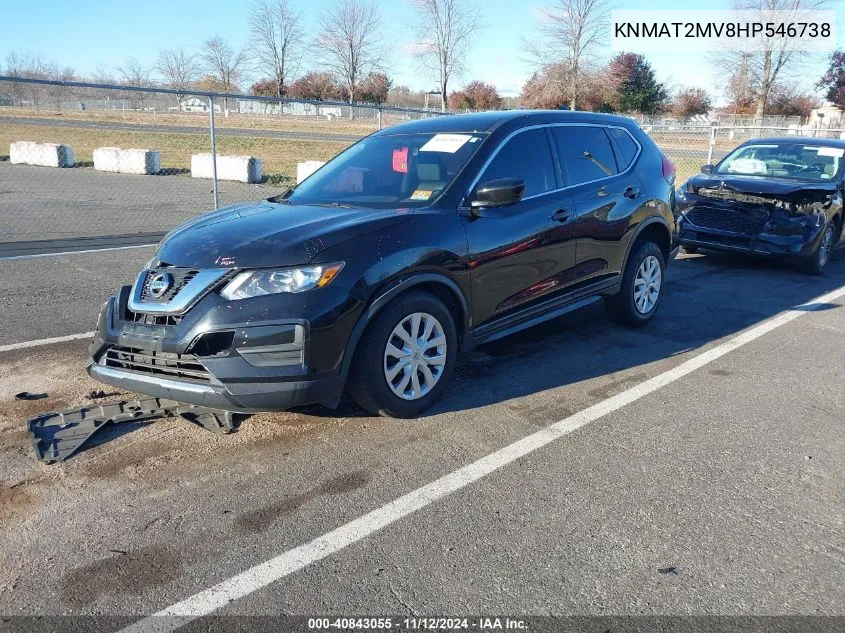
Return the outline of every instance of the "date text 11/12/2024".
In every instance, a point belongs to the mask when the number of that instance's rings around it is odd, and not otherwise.
[[[527,624],[524,620],[517,618],[489,617],[469,618],[450,618],[442,617],[368,618],[361,617],[357,618],[308,618],[308,630],[352,630],[365,631],[388,630],[410,631],[451,630],[527,630]]]

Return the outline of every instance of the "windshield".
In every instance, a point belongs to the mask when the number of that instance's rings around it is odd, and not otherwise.
[[[712,173],[779,177],[820,182],[833,180],[839,173],[845,149],[821,145],[806,145],[802,143],[777,143],[767,144],[760,143],[740,147],[723,160]]]
[[[287,199],[291,204],[325,204],[359,206],[375,208],[408,208],[425,206],[435,199],[452,181],[482,143],[484,134],[429,134],[408,134],[380,135],[366,138],[339,155],[298,186]]]

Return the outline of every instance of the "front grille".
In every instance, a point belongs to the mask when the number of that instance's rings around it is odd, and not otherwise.
[[[133,312],[127,309],[127,313],[132,320],[137,323],[141,323],[147,325],[177,325],[182,321],[182,316],[178,315],[162,315],[148,314],[140,312]]]
[[[160,269],[160,271],[169,273],[173,278],[173,282],[170,288],[160,297],[154,297],[149,292],[149,284],[152,277],[159,269],[152,269],[147,271],[141,291],[141,300],[156,303],[168,303],[198,274],[199,270],[184,268],[168,267]]]
[[[705,205],[696,205],[693,209],[685,213],[690,222],[700,227],[751,235],[759,234],[764,228],[769,219],[768,211],[751,207],[744,207],[736,209],[726,209]]]
[[[188,354],[180,354],[118,346],[113,346],[106,351],[103,361],[104,366],[140,373],[168,378],[184,379],[201,382],[211,382],[211,375],[195,356]]]

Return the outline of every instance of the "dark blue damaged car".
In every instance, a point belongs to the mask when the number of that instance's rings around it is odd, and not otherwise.
[[[704,248],[790,258],[796,261],[809,273],[821,274],[827,266],[843,232],[842,202],[845,191],[845,140],[786,137],[753,139],[741,145],[717,164],[702,166],[702,173],[691,178],[676,191],[676,201],[681,244],[688,253]]]

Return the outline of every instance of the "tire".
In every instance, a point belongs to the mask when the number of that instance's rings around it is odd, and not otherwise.
[[[685,252],[689,254],[695,254],[699,251],[699,247],[695,245],[685,245],[682,247],[684,251]]]
[[[825,228],[821,238],[814,252],[803,261],[803,271],[812,275],[821,275],[827,267],[832,256],[833,250],[837,241],[837,225],[835,221],[831,221]]]
[[[457,359],[458,340],[454,318],[443,302],[431,293],[411,290],[397,297],[380,311],[368,326],[357,346],[356,355],[352,365],[347,390],[360,407],[373,414],[402,418],[414,417],[436,402],[444,391]],[[443,336],[445,351],[439,344],[428,349],[413,346],[414,337],[410,335],[417,322],[419,334],[425,335],[429,322],[432,330],[427,342],[438,342]],[[388,352],[388,343],[393,343],[393,350],[403,352],[402,360]],[[400,327],[407,338],[407,343],[397,333]],[[414,315],[423,315],[416,322]],[[393,375],[392,384],[387,380]],[[443,361],[440,369],[440,356]]]
[[[605,308],[610,319],[615,322],[634,327],[641,326],[648,322],[656,312],[663,300],[665,280],[665,261],[663,253],[655,242],[645,242],[635,245],[624,270],[620,293],[605,298]],[[656,283],[657,296],[653,297],[653,292],[649,292],[644,305],[635,298],[635,292],[639,292],[643,285],[640,281],[644,282],[647,288],[653,288]]]

